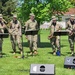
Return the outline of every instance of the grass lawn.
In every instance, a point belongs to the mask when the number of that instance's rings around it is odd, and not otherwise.
[[[54,56],[52,55],[52,51],[50,42],[47,38],[49,34],[49,30],[41,30],[40,34],[41,32],[40,38],[41,36],[41,43],[39,44],[40,46],[38,49],[38,53],[39,53],[38,55],[33,57],[28,55],[28,57],[23,59],[21,59],[15,58],[15,57],[12,53],[11,43],[9,38],[5,38],[3,44],[3,58],[0,58],[0,75],[29,75],[30,73],[30,65],[33,64],[55,64],[55,67],[56,75],[75,75],[75,70],[67,69],[64,68],[64,59],[66,56],[70,56],[70,51],[69,47],[68,38],[67,36],[62,36],[61,39],[61,49],[62,55],[60,57],[56,56]],[[25,36],[23,36],[23,41],[24,39],[23,45],[24,51],[24,55],[27,56],[27,52],[29,51],[27,40],[26,41]],[[16,55],[20,55],[18,52],[17,53]],[[18,51],[20,50],[16,50]]]

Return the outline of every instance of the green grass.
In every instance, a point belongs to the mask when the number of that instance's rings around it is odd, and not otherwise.
[[[10,52],[12,51],[10,39],[9,38],[5,38],[3,44],[3,58],[0,58],[0,75],[29,75],[30,73],[30,65],[33,64],[55,64],[55,67],[56,75],[75,75],[75,70],[67,69],[64,68],[64,59],[66,56],[70,56],[70,52],[69,54],[70,50],[69,48],[68,37],[66,36],[62,36],[61,39],[61,49],[62,55],[60,57],[56,56],[53,56],[51,53],[52,51],[50,42],[47,38],[49,34],[49,30],[41,30],[40,34],[41,32],[40,38],[41,36],[41,43],[39,44],[40,46],[38,49],[38,53],[39,53],[38,55],[33,57],[28,55],[28,57],[23,59],[19,59],[14,57],[14,55]],[[25,56],[27,56],[27,52],[29,51],[27,40],[26,41],[25,36],[23,36],[24,43],[23,44],[24,52]],[[17,53],[16,55],[21,55]],[[17,51],[19,51],[18,49]]]

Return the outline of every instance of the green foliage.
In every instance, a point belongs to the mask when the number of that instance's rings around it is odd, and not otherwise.
[[[20,11],[22,13],[18,16],[21,17],[22,16],[23,21],[26,21],[29,17],[30,12],[33,12],[36,16],[37,21],[40,22],[47,20],[49,20],[50,15],[48,15],[52,13],[50,12],[49,11],[50,7],[50,3],[48,4],[40,2],[32,1],[33,2],[29,1],[31,2],[26,2],[28,1],[26,0],[25,4],[24,2],[23,4]]]
[[[46,4],[38,3],[36,7],[32,7],[31,10],[31,12],[34,12],[36,16],[36,19],[41,22],[44,21],[45,21],[49,20],[50,14],[49,16],[50,12],[49,11],[50,7],[50,3],[48,4]]]
[[[3,14],[4,19],[7,21],[9,21],[10,20],[12,15],[15,11],[15,6],[16,8],[15,2],[12,0],[0,0],[0,13]]]
[[[69,0],[71,3],[72,4],[73,4],[75,8],[75,0]]]
[[[52,7],[53,12],[56,12],[57,15],[58,13],[62,14],[62,12],[66,12],[68,9],[68,8],[72,7],[71,3],[67,0],[53,0],[51,5]]]
[[[19,12],[22,14],[19,14],[19,18],[20,17],[24,20],[22,21],[26,21],[29,17],[28,17],[30,12],[33,12],[36,16],[36,18],[39,23],[45,21],[49,21],[51,16],[55,14],[60,14],[58,13],[62,14],[62,12],[66,12],[68,9],[68,8],[72,7],[71,2],[70,2],[67,0],[43,0],[45,1],[39,0],[25,0],[23,4],[22,5],[21,10]]]

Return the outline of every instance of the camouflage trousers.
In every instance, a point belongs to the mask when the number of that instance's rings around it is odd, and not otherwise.
[[[51,40],[52,50],[55,51],[57,50],[55,49],[60,50],[60,38],[58,37],[55,37],[51,38],[50,42]]]
[[[2,52],[2,48],[3,40],[4,39],[0,38],[0,55]]]
[[[29,46],[31,53],[33,51],[37,51],[37,35],[28,35],[28,40]]]
[[[71,35],[73,36],[69,36],[68,38],[70,46],[70,50],[73,51],[74,51],[74,43],[75,35]]]
[[[21,36],[19,35],[10,35],[10,38],[12,46],[13,51],[16,52],[16,45],[18,45],[19,50],[22,51],[22,47]]]

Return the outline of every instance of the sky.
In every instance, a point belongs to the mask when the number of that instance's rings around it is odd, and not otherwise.
[[[25,0],[18,0],[18,1],[17,5],[20,6],[21,6],[24,1]]]

